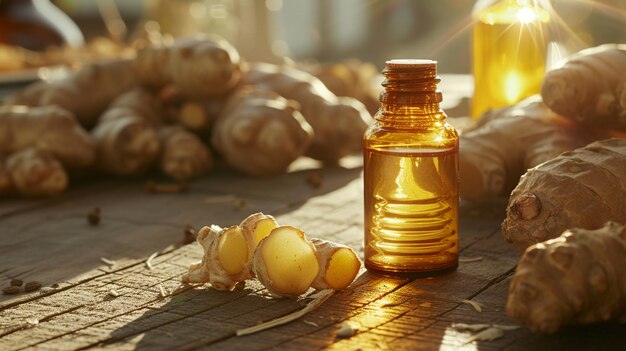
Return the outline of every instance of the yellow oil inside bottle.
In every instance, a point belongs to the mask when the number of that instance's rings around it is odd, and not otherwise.
[[[445,121],[445,114],[439,107],[441,93],[435,89],[439,79],[436,75],[436,65],[435,61],[411,60],[393,60],[387,62],[387,67],[383,72],[387,78],[383,84],[385,90],[381,95],[381,107],[375,117],[376,121],[369,129],[364,138],[364,202],[365,208],[364,243],[365,265],[369,270],[388,275],[430,275],[456,268],[458,261],[458,135],[455,129]]]
[[[384,150],[366,149],[365,158],[365,167],[369,170],[365,178],[365,196],[366,220],[365,227],[368,257],[368,263],[382,271],[394,266],[397,271],[403,270],[417,272],[437,271],[456,265],[458,250],[458,203],[457,150],[426,150],[398,149]]]
[[[473,35],[473,69],[475,88],[471,109],[472,118],[478,118],[487,110],[513,104],[528,96],[539,93],[545,72],[547,49],[549,14],[536,0],[504,0],[477,11],[474,15],[475,24]]]

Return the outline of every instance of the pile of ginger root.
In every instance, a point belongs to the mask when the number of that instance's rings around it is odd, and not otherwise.
[[[270,176],[283,173],[294,160],[305,155],[326,163],[335,163],[343,157],[361,150],[361,138],[372,119],[367,107],[355,97],[334,95],[313,73],[320,71],[306,71],[295,66],[245,62],[233,45],[221,38],[213,36],[199,36],[174,40],[170,37],[153,35],[136,43],[133,55],[87,64],[62,79],[34,83],[4,99],[0,112],[0,195],[49,196],[63,193],[71,179],[97,173],[126,177],[137,177],[157,169],[170,178],[180,182],[203,176],[221,163],[251,176]],[[65,158],[57,144],[66,149],[87,154],[79,162]],[[47,143],[36,141],[35,131],[44,134]],[[371,96],[351,94],[371,104]],[[71,121],[56,122],[56,113]],[[25,118],[15,122],[16,110]]]
[[[510,287],[506,311],[510,317],[528,326],[534,332],[555,333],[568,324],[588,324],[609,321],[626,322],[626,275],[623,270],[626,254],[626,133],[626,44],[606,44],[576,53],[560,68],[548,72],[544,79],[541,94],[526,99],[510,107],[489,111],[478,120],[475,127],[463,133],[460,139],[460,183],[461,197],[471,201],[481,201],[510,194],[502,229],[505,239],[516,247],[522,255]]]

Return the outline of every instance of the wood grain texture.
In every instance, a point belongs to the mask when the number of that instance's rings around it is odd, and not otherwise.
[[[233,173],[221,172],[191,184],[190,192],[183,194],[147,194],[141,181],[98,180],[81,184],[62,197],[44,200],[9,200],[0,204],[0,282],[15,278],[41,281],[46,287],[58,282],[57,290],[0,297],[0,350],[136,350],[318,350],[324,348],[336,350],[400,350],[477,349],[548,350],[587,347],[618,349],[626,347],[622,326],[612,325],[568,329],[554,336],[531,335],[526,328],[509,331],[499,340],[465,343],[471,334],[454,330],[451,323],[483,323],[514,324],[503,313],[510,278],[518,259],[514,249],[503,241],[499,228],[506,202],[497,201],[479,206],[463,203],[461,207],[460,236],[461,257],[483,259],[472,263],[462,263],[457,271],[436,278],[420,279],[401,279],[378,276],[363,270],[352,286],[330,298],[324,305],[297,321],[253,335],[236,337],[235,330],[270,320],[301,308],[302,303],[292,299],[271,299],[257,282],[249,281],[229,293],[214,291],[210,287],[188,288],[164,298],[160,296],[160,286],[171,293],[180,287],[179,280],[189,264],[202,258],[198,244],[180,245],[185,225],[234,224],[256,210],[276,215],[279,223],[299,226],[311,236],[342,242],[354,247],[362,257],[362,188],[361,169],[357,166],[322,169],[323,181],[321,188],[313,188],[306,183],[308,173],[318,170],[301,169],[276,178],[259,180]],[[336,338],[336,329],[344,320],[358,324],[358,333],[349,339]],[[94,227],[86,222],[86,213],[96,206],[102,208],[102,223]],[[159,252],[150,271],[143,261],[154,252]],[[481,304],[483,312],[479,313],[461,300],[471,300]],[[102,263],[101,256],[116,262],[113,266]]]

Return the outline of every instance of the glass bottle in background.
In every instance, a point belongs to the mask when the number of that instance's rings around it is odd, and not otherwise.
[[[474,7],[473,52],[473,71],[475,83],[474,97],[472,101],[471,114],[473,118],[478,118],[487,110],[513,104],[528,96],[539,93],[545,72],[548,38],[548,26],[550,17],[543,0],[479,0]]]
[[[393,275],[428,275],[455,269],[458,263],[458,135],[455,129],[445,121],[446,116],[439,106],[443,96],[436,86],[440,80],[436,74],[436,62],[428,60],[392,60],[387,62],[383,73],[386,79],[383,83],[384,91],[380,97],[381,106],[375,117],[376,121],[365,134],[364,141],[365,265],[371,271]]]
[[[76,24],[63,12],[48,0],[0,0],[0,43],[11,45],[20,46],[33,51],[42,51],[51,46],[59,46],[63,45],[76,46],[81,46],[84,42],[82,34]]]

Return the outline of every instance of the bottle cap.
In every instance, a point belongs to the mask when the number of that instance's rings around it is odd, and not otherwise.
[[[437,61],[424,59],[394,59],[386,61],[386,65],[388,68],[403,69],[436,69]]]
[[[385,89],[380,95],[379,100],[383,103],[394,103],[398,104],[400,100],[404,104],[414,104],[437,103],[442,101],[442,97],[441,92],[437,90],[437,84],[441,81],[437,74],[437,61],[425,59],[393,59],[386,61],[386,66],[382,72],[386,79],[381,83]]]

